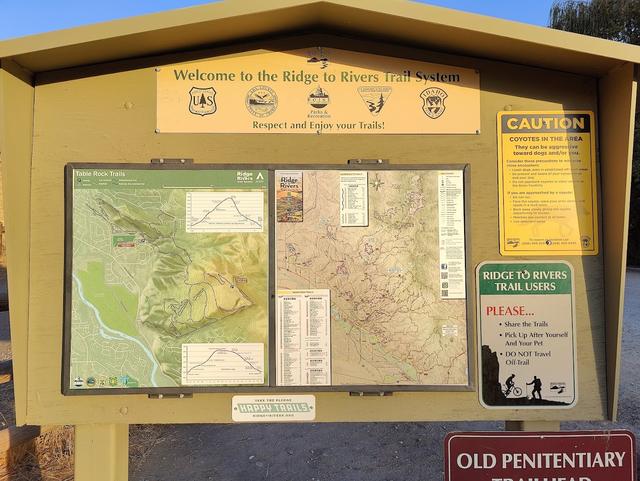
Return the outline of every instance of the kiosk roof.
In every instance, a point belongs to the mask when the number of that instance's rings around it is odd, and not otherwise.
[[[272,0],[266,2],[250,2],[243,0],[228,0],[222,2],[118,20],[8,40],[0,43],[0,60],[9,58],[34,73],[139,57],[206,48],[239,41],[292,33],[323,32],[351,35],[462,55],[499,60],[599,77],[624,62],[640,63],[640,47],[514,22],[403,0]]]

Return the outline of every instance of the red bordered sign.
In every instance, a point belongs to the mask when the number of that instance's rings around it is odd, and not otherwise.
[[[478,432],[450,433],[445,439],[445,481],[636,481],[636,469],[635,438],[632,432],[619,430],[615,431],[588,431],[531,433],[519,432]]]

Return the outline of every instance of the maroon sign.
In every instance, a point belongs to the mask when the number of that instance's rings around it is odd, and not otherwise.
[[[626,431],[576,431],[540,433],[520,432],[478,432],[450,433],[445,440],[445,481],[636,481],[635,439],[633,433]]]

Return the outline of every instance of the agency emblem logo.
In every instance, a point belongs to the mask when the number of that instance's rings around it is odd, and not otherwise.
[[[370,112],[373,116],[377,116],[382,110],[392,92],[392,88],[388,86],[362,86],[358,88],[358,92]]]
[[[249,90],[246,96],[245,103],[247,108],[251,114],[257,117],[266,117],[275,112],[278,104],[278,99],[274,90],[267,86],[262,85],[256,86]]]
[[[518,238],[509,238],[506,240],[506,244],[511,247],[516,248],[518,247],[520,243],[520,239]]]
[[[325,57],[321,57],[313,56],[306,61],[309,63],[316,63],[320,64],[320,68],[325,70],[328,66],[329,60]]]
[[[322,109],[326,107],[330,103],[330,99],[328,93],[319,86],[309,95],[308,100],[309,105],[316,109]]]
[[[308,56],[307,63],[320,65],[320,69],[325,69],[329,66],[329,61],[328,57],[324,54],[323,50],[320,46],[317,50],[317,53],[309,52]]]
[[[424,89],[420,95],[423,100],[423,104],[422,108],[425,115],[432,119],[437,119],[446,111],[445,100],[448,96],[448,95],[442,88],[435,87]]]
[[[203,88],[193,87],[189,92],[190,96],[189,111],[193,114],[203,116],[214,114],[216,112],[217,108],[215,100],[216,92],[213,87]]]

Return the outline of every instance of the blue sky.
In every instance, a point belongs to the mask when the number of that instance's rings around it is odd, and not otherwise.
[[[0,0],[0,40],[43,32],[154,12],[209,3],[212,0],[39,0]],[[552,0],[426,0],[421,3],[426,3],[523,22],[546,26],[549,10]],[[242,0],[246,1],[268,1],[266,0]],[[366,0],[362,3],[366,5]]]

